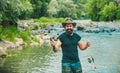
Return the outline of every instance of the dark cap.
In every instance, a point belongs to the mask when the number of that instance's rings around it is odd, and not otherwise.
[[[66,21],[62,23],[62,26],[65,27],[67,23],[68,24],[72,24],[75,28],[76,24],[76,23],[71,20],[73,19],[68,18],[65,20]]]

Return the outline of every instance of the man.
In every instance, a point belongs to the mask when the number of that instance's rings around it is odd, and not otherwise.
[[[80,49],[83,50],[84,50],[90,46],[90,42],[88,41],[87,40],[86,44],[83,44],[81,41],[81,37],[77,34],[73,32],[73,30],[76,25],[76,23],[71,20],[73,19],[67,18],[69,19],[65,19],[67,20],[63,23],[62,24],[65,30],[65,32],[61,34],[58,38],[56,42],[56,45],[52,40],[50,43],[53,48],[53,51],[56,52],[57,52],[60,47],[62,48],[62,56],[63,54],[62,59],[62,73],[82,73],[82,69],[79,58],[78,54],[78,50],[77,47],[78,45]]]

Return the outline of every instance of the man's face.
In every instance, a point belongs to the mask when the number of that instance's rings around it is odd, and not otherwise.
[[[67,33],[70,35],[73,33],[74,26],[70,23],[68,25],[67,23],[65,27],[64,27]]]

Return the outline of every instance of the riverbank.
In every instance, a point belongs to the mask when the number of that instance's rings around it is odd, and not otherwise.
[[[44,44],[49,45],[49,41],[44,41],[47,40],[51,37],[49,36],[43,36],[43,37],[39,35],[37,35],[33,37],[38,39],[38,42],[32,41],[28,43],[22,40],[24,39],[20,38],[15,38],[16,40],[16,42],[13,42],[5,40],[1,40],[0,43],[0,57],[4,57],[2,56],[6,57],[7,55],[7,51],[14,50],[22,50],[24,46],[28,46],[28,45],[32,47],[33,46],[42,46]]]
[[[3,52],[3,49],[5,53],[5,50],[12,50],[16,49],[21,50],[22,48],[22,46],[26,46],[28,45],[33,46],[37,45],[41,46],[41,45],[45,44],[49,45],[49,40],[51,37],[55,39],[56,39],[59,34],[60,36],[60,33],[64,32],[64,30],[61,24],[60,23],[56,24],[47,24],[45,28],[42,28],[38,26],[42,24],[39,22],[37,22],[33,20],[22,20],[24,21],[20,21],[19,20],[17,29],[22,32],[22,31],[26,31],[26,30],[31,33],[31,35],[27,37],[25,37],[27,35],[22,36],[24,37],[27,39],[28,37],[31,41],[29,43],[25,42],[22,38],[15,38],[15,41],[17,42],[14,42],[3,40],[0,41],[0,45],[2,49]],[[88,33],[110,33],[111,36],[111,32],[120,32],[120,23],[118,22],[94,22],[90,20],[75,20],[73,21],[77,23],[76,29],[75,27],[75,31],[80,31]]]
[[[107,32],[109,33],[110,32],[120,32],[120,22],[109,22],[111,21],[107,22],[94,22],[90,20],[81,20],[79,21],[74,21],[76,22],[78,26],[77,25],[78,30],[84,30],[84,32],[93,33]]]

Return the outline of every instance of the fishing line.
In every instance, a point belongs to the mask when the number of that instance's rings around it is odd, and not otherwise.
[[[87,59],[89,63],[93,63],[94,67],[94,69],[96,69],[96,65],[95,60],[92,55],[93,55],[92,47],[91,49],[89,46],[90,51],[89,52],[90,57]]]
[[[93,58],[92,53],[92,48],[88,48],[90,49],[89,55],[90,53],[90,57],[88,58],[88,62],[91,63],[93,63],[94,67],[95,70],[96,68],[95,59]]]

